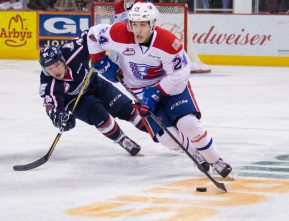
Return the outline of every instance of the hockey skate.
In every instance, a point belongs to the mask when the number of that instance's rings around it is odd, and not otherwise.
[[[215,163],[212,164],[213,169],[220,175],[224,178],[228,176],[232,170],[232,167],[228,164],[224,162],[220,157],[219,160]]]
[[[116,143],[117,143],[122,147],[129,153],[130,153],[131,156],[133,156],[137,155],[141,148],[140,146],[128,137],[127,136],[123,134],[118,140]]]
[[[204,171],[208,172],[210,168],[210,165],[202,155],[197,151],[193,156],[194,159],[199,163],[198,167],[201,171],[205,170]],[[201,167],[203,168],[200,168]]]

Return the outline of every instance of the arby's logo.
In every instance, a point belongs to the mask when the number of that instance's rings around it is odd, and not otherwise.
[[[12,17],[11,17],[7,28],[1,28],[0,35],[1,38],[6,40],[4,41],[5,45],[12,47],[19,47],[23,46],[27,44],[27,40],[28,38],[32,38],[32,32],[26,30],[28,30],[28,29],[24,24],[25,19],[24,19],[19,15],[18,14]]]

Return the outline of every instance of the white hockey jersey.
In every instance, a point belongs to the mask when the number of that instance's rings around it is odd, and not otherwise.
[[[133,33],[128,31],[127,24],[122,22],[111,25],[99,24],[90,28],[88,35],[88,47],[92,62],[97,62],[106,50],[114,50],[118,55],[118,63],[123,73],[123,80],[131,89],[138,89],[158,85],[161,89],[162,93],[169,95],[174,95],[182,93],[187,85],[190,72],[190,61],[180,41],[170,32],[164,29],[157,27],[154,31],[151,43],[149,47],[146,51],[142,51],[140,46],[135,39]]]

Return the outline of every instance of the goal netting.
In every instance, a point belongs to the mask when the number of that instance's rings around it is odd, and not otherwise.
[[[160,16],[157,22],[157,25],[162,27],[172,32],[182,41],[185,48],[187,51],[187,19],[188,13],[186,4],[176,3],[154,3],[160,12]],[[114,7],[116,3],[100,2],[93,2],[91,6],[91,10],[92,22],[93,25],[97,24],[104,23],[112,24],[114,20]]]

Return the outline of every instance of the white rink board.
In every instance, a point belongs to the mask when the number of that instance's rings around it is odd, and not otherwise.
[[[289,56],[289,16],[259,15],[217,15],[203,14],[195,15],[190,14],[188,20],[188,41],[189,51],[191,45],[194,44],[200,54],[213,55],[228,55],[261,56]],[[215,40],[219,38],[219,41]]]
[[[169,14],[164,14],[161,16],[160,17],[157,23],[157,25],[168,30],[169,30],[181,40],[184,41],[184,16],[180,14],[173,14],[167,13]]]

